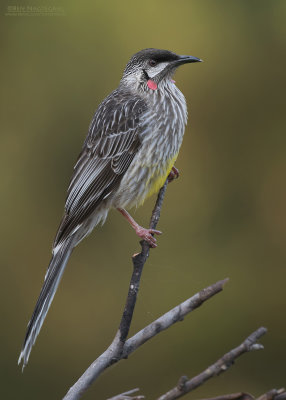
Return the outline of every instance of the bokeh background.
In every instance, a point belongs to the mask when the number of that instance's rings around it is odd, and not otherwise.
[[[107,347],[115,334],[123,307],[131,271],[131,255],[139,250],[138,239],[119,213],[112,211],[105,225],[99,228],[74,251],[60,286],[24,374],[16,364],[26,327],[36,301],[49,260],[52,241],[62,214],[67,185],[94,111],[101,100],[118,85],[124,66],[133,53],[145,47],[167,48],[181,54],[190,54],[204,59],[205,63],[186,65],[177,72],[176,81],[186,96],[190,117],[177,165],[181,172],[181,177],[168,188],[159,227],[164,233],[159,239],[159,248],[153,250],[145,268],[132,327],[132,334],[199,290],[220,279],[229,277],[230,281],[224,291],[180,323],[155,338],[129,358],[107,371],[83,398],[87,399],[103,399],[137,386],[150,400],[174,386],[181,375],[194,376],[260,326],[268,326],[269,332],[262,340],[266,350],[245,355],[226,373],[210,381],[191,395],[198,398],[246,390],[256,396],[272,388],[286,386],[286,292],[285,238],[286,234],[285,138],[286,0],[201,0],[115,1],[21,2],[21,6],[54,6],[63,8],[65,16],[44,17],[6,16],[8,7],[20,5],[12,0],[1,4],[1,119],[1,361],[2,399],[60,399],[93,359]],[[133,214],[141,224],[147,225],[155,196]]]

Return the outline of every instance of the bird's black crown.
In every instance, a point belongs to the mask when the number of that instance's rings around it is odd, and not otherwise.
[[[168,62],[175,61],[179,59],[178,55],[168,50],[163,50],[151,48],[147,48],[140,51],[134,54],[126,66],[124,73],[127,74],[131,72],[134,68],[143,64],[148,60],[153,60],[157,63],[164,62]]]

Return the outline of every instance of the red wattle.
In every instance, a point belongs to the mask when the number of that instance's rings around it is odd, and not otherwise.
[[[156,90],[157,89],[157,85],[153,80],[149,79],[147,82],[148,87],[152,90]]]

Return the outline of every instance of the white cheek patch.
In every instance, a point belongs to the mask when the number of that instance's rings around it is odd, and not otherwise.
[[[159,63],[158,65],[154,67],[150,67],[147,71],[149,77],[152,78],[158,74],[165,69],[165,67],[170,63],[166,62],[161,62],[163,63]]]
[[[133,73],[125,77],[124,79],[127,83],[127,84],[131,86],[135,86],[140,83],[141,78],[142,74],[141,71],[137,71],[139,72]]]

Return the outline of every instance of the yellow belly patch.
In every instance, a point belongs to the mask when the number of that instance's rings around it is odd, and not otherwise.
[[[155,193],[157,193],[161,188],[164,184],[177,158],[177,153],[174,157],[167,161],[167,166],[166,173],[162,175],[155,177],[157,171],[156,171],[146,184],[146,187],[150,185],[149,190],[149,191],[146,196],[142,202],[142,203],[149,197]]]

